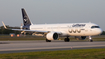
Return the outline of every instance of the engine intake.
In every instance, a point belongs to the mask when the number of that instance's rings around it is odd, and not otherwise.
[[[46,35],[46,37],[49,41],[50,40],[57,40],[59,36],[58,35],[57,33],[53,32],[49,33]]]

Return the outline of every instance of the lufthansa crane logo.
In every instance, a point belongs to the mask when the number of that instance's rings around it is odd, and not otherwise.
[[[24,22],[27,23],[27,21],[28,20],[24,19]]]
[[[27,23],[28,23],[28,21],[27,16],[24,16],[24,22]]]

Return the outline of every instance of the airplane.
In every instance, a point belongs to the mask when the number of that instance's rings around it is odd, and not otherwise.
[[[46,42],[51,42],[53,40],[57,40],[58,38],[64,36],[62,37],[67,37],[63,40],[66,42],[69,42],[70,41],[69,37],[71,36],[75,36],[74,37],[79,39],[80,40],[85,40],[87,36],[89,37],[89,41],[92,42],[93,42],[93,38],[92,40],[91,36],[100,35],[102,32],[102,30],[97,24],[89,22],[90,23],[69,23],[55,24],[32,24],[32,23],[29,18],[24,8],[21,9],[22,13],[23,21],[23,27],[22,25],[21,29],[11,29],[13,30],[27,32],[33,32],[33,34],[35,34],[39,36],[43,36],[46,37]],[[2,22],[5,28],[6,28],[6,27],[3,22]]]

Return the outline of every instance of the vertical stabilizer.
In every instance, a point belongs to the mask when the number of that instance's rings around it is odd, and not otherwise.
[[[24,26],[30,26],[31,24],[30,20],[27,14],[26,13],[25,9],[23,8],[21,9],[22,11],[23,22]]]

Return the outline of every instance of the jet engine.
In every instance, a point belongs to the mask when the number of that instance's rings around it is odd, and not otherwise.
[[[85,40],[86,38],[86,36],[76,36],[74,37],[78,40]]]
[[[59,36],[58,35],[58,34],[54,32],[51,32],[47,34],[46,37],[48,40],[57,40]]]

